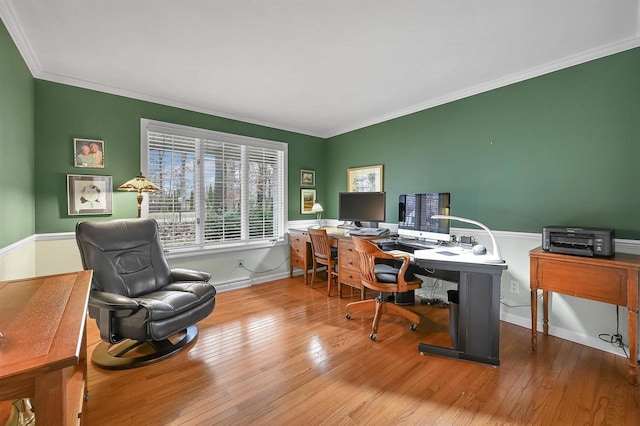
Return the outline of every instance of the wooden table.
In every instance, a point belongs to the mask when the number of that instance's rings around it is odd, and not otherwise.
[[[341,293],[341,285],[347,285],[361,291],[361,299],[364,300],[366,291],[363,287],[360,280],[358,255],[355,251],[355,247],[349,234],[348,230],[334,227],[325,227],[332,246],[338,248],[338,271],[339,293]],[[307,229],[289,229],[290,239],[290,277],[293,278],[293,268],[295,267],[303,270],[304,280],[306,285],[308,282],[308,270],[312,268],[312,255],[311,242]],[[369,237],[363,237],[371,240],[387,238],[389,236],[371,236]]]
[[[548,336],[548,292],[554,292],[626,307],[628,312],[629,347],[630,351],[628,369],[629,382],[634,385],[638,383],[637,343],[638,309],[638,283],[640,267],[640,255],[618,253],[612,258],[593,258],[546,252],[539,247],[530,251],[530,276],[532,323],[532,351],[537,351],[537,301],[538,289],[543,291],[543,333]]]
[[[0,400],[31,398],[37,424],[57,426],[82,423],[81,411],[86,394],[85,390],[87,369],[86,313],[92,270],[71,273],[0,282],[0,331],[4,336],[0,344]]]

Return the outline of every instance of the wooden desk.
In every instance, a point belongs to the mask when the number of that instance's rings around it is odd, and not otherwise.
[[[364,300],[365,296],[365,291],[360,281],[358,256],[347,230],[333,227],[327,227],[327,233],[331,241],[331,245],[338,248],[338,272],[339,294],[341,294],[341,285],[347,285],[361,290],[361,299]],[[306,229],[290,229],[290,277],[293,278],[293,268],[295,267],[303,270],[305,284],[308,284],[308,270],[312,268],[313,259],[312,258],[310,238]],[[375,236],[368,239],[386,238],[389,236]]]
[[[530,251],[530,275],[532,326],[532,351],[537,351],[537,301],[538,289],[543,291],[543,333],[548,336],[548,292],[554,292],[626,307],[628,311],[629,347],[630,352],[628,368],[629,381],[634,385],[638,383],[637,343],[638,323],[638,283],[640,267],[640,256],[631,254],[619,253],[612,258],[592,258],[545,252],[539,247]]]
[[[31,398],[37,424],[58,426],[82,423],[81,411],[86,394],[85,390],[87,369],[86,313],[92,270],[71,273],[0,282],[0,329],[4,336],[0,344],[0,400]]]

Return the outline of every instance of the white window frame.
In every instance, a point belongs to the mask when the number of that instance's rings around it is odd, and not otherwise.
[[[235,144],[245,147],[260,147],[274,149],[283,153],[283,158],[281,184],[282,201],[280,205],[282,209],[275,224],[277,235],[273,238],[252,240],[248,239],[249,218],[248,209],[248,203],[243,201],[241,205],[241,241],[218,243],[214,242],[202,243],[180,247],[173,247],[165,251],[176,256],[184,255],[203,254],[219,251],[230,251],[254,248],[268,247],[276,245],[286,244],[285,236],[288,219],[288,147],[286,143],[244,136],[158,121],[142,118],[140,127],[141,141],[140,145],[141,171],[144,176],[149,176],[149,152],[148,131],[160,132]],[[142,217],[149,217],[149,198],[145,196],[142,205]],[[204,216],[204,202],[198,208],[200,218]],[[242,181],[242,186],[247,182],[247,168],[245,167],[245,175]],[[204,221],[200,220],[198,227],[204,227]],[[200,191],[204,191],[204,188],[196,188]]]

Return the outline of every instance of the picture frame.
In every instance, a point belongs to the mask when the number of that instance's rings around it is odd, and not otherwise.
[[[73,142],[74,162],[74,167],[93,168],[104,168],[104,141],[92,139],[74,138]]]
[[[309,170],[301,169],[300,172],[300,185],[303,186],[315,186],[315,171],[313,170]]]
[[[69,174],[67,177],[67,191],[68,213],[70,216],[81,215],[97,215],[112,214],[112,176],[81,175]]]
[[[347,192],[383,192],[383,165],[375,165],[373,166],[367,166],[347,169]]]
[[[301,189],[300,200],[301,198],[301,214],[314,214],[311,210],[316,200],[316,189]]]

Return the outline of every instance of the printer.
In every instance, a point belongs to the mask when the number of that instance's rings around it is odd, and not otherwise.
[[[563,227],[559,226],[543,227],[542,240],[542,249],[550,252],[592,257],[613,257],[615,253],[614,241],[615,233],[613,229],[593,228]]]

